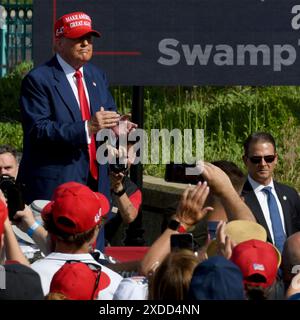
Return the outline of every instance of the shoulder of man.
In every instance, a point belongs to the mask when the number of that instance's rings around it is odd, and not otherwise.
[[[35,67],[28,72],[24,78],[24,82],[25,81],[29,78],[37,79],[40,81],[42,81],[47,78],[47,74],[52,75],[52,70],[55,66],[55,68],[60,68],[60,67],[56,58],[53,56],[50,60],[42,64]]]
[[[132,277],[124,278],[120,283],[117,289],[114,294],[113,299],[114,300],[147,300],[148,296],[148,281],[146,277],[140,276],[136,276]]]
[[[89,72],[94,75],[98,75],[98,76],[100,75],[102,77],[106,77],[106,75],[104,71],[100,68],[94,64],[90,62],[89,62],[84,65],[84,69],[85,69]]]
[[[275,189],[280,190],[282,192],[286,193],[290,195],[295,195],[293,196],[299,197],[299,195],[298,191],[294,188],[288,185],[281,183],[277,181],[274,181],[274,185]]]
[[[243,187],[241,194],[243,196],[250,192],[253,192],[253,189],[248,179],[246,179],[246,180]]]

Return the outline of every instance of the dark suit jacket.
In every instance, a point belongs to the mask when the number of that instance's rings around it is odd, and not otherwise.
[[[25,184],[25,194],[26,202],[29,203],[36,199],[50,199],[56,186],[67,181],[75,181],[86,185],[89,171],[89,160],[84,121],[82,121],[80,109],[71,87],[56,57],[53,57],[50,61],[34,69],[23,79],[20,102],[24,135],[23,146],[23,154],[19,169],[18,180]],[[95,114],[103,105],[106,110],[115,110],[116,106],[110,93],[105,75],[100,69],[88,63],[83,66],[83,73],[89,94],[91,114]],[[99,179],[99,191],[109,195],[109,183],[106,166],[100,166]]]
[[[300,230],[300,198],[296,190],[286,185],[274,181],[274,187],[282,207],[284,218],[285,228],[287,236],[289,236],[295,232]],[[258,223],[264,227],[267,232],[267,240],[272,242],[270,233],[260,205],[249,181],[247,180],[243,188],[242,193],[246,203],[249,207],[254,215]]]

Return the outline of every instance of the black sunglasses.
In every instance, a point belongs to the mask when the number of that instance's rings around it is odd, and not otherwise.
[[[276,156],[277,155],[269,155],[265,156],[256,156],[248,157],[250,161],[254,164],[257,164],[261,163],[261,162],[263,158],[266,163],[271,163],[275,160]]]
[[[92,271],[97,273],[94,287],[91,298],[91,300],[94,300],[94,297],[100,281],[101,271],[101,266],[97,264],[89,263],[84,262],[79,260],[68,260],[65,262],[70,264],[79,263],[83,263],[89,267]]]

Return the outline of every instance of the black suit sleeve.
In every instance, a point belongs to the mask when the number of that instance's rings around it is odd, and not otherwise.
[[[293,232],[295,232],[300,231],[300,197],[298,193],[295,189],[291,188],[291,190],[293,193],[293,203],[294,211],[292,216],[292,220]]]

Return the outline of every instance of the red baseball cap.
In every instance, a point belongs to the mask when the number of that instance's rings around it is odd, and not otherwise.
[[[90,34],[97,37],[100,37],[100,33],[97,31],[92,29],[92,21],[90,17],[86,13],[82,12],[72,12],[61,17],[55,22],[54,31],[55,38],[63,37],[72,39],[79,38],[87,34]]]
[[[234,247],[232,253],[231,260],[237,265],[238,265],[242,272],[244,281],[245,284],[249,284],[253,286],[260,286],[264,288],[271,286],[274,282],[276,278],[279,266],[281,262],[281,257],[279,251],[270,243],[259,240],[248,240],[241,243]],[[255,279],[253,278],[254,275],[258,275],[262,276]]]
[[[4,202],[0,200],[0,236],[3,234],[4,230],[4,223],[8,215],[8,211],[7,207]]]
[[[68,234],[77,234],[85,232],[93,228],[102,222],[103,218],[106,216],[110,209],[110,205],[108,200],[102,193],[94,192],[91,189],[84,185],[76,182],[68,182],[59,186],[55,189],[52,201],[47,204],[42,211],[42,216],[43,220],[48,220],[50,215],[58,229]]]
[[[54,275],[51,281],[50,288],[50,293],[60,293],[66,296],[67,300],[92,300],[98,297],[99,292],[109,286],[110,280],[109,276],[101,270],[101,266],[94,264],[90,264],[81,262],[71,261],[67,261]]]

